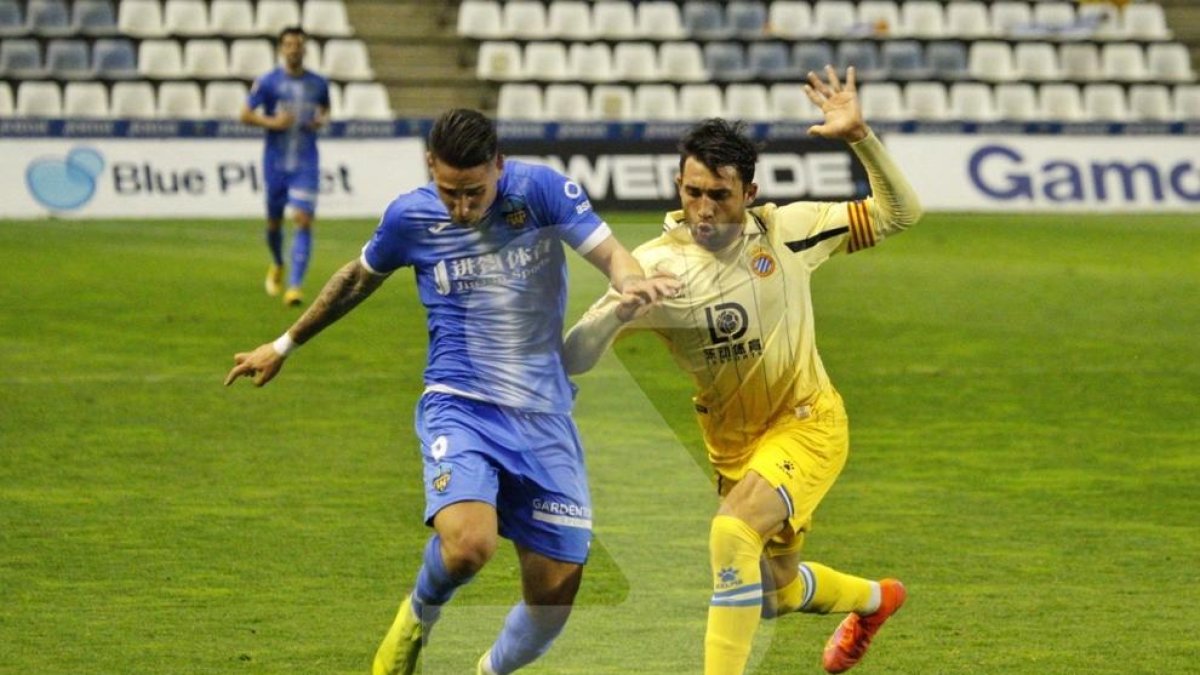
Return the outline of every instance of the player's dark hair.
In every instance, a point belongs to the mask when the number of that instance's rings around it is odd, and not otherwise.
[[[307,33],[299,26],[288,26],[283,28],[279,34],[276,43],[276,47],[280,46],[285,38],[289,35],[298,35],[302,40],[307,40]]]
[[[498,144],[495,122],[478,111],[460,108],[448,110],[437,119],[429,135],[428,143],[430,151],[435,158],[457,169],[469,169],[490,162],[497,156]]]
[[[688,157],[693,157],[714,173],[718,173],[721,167],[734,166],[744,185],[753,181],[758,154],[758,147],[745,135],[746,125],[743,121],[731,122],[718,118],[710,118],[700,122],[687,131],[679,143],[681,174]]]

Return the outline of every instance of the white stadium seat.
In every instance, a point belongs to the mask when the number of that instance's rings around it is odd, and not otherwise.
[[[544,80],[555,81],[568,79],[567,47],[562,43],[558,42],[534,42],[526,45],[522,57],[524,78],[532,80]]]
[[[547,20],[545,6],[539,0],[510,0],[504,3],[504,32],[508,37],[523,39],[544,39],[548,37],[547,30]]]
[[[521,78],[524,73],[521,47],[515,42],[485,42],[480,45],[477,58],[476,77],[482,80],[516,80]]]
[[[206,85],[204,95],[204,116],[211,118],[234,118],[238,117],[248,95],[248,88],[243,82],[211,82]]]
[[[64,86],[63,97],[63,114],[68,117],[91,118],[104,118],[109,116],[108,93],[105,84],[98,82],[69,82]]]
[[[1123,86],[1112,84],[1092,83],[1085,86],[1083,93],[1083,107],[1087,117],[1094,120],[1105,121],[1127,121],[1130,116],[1127,102]]]
[[[1029,121],[1037,119],[1040,114],[1037,103],[1037,95],[1033,86],[1027,83],[1004,83],[996,86],[994,91],[996,111],[1000,119],[1011,121]]]
[[[247,79],[254,79],[264,74],[275,67],[275,51],[270,41],[262,38],[245,38],[232,41],[229,50],[229,68],[231,76]]]
[[[505,37],[503,22],[503,11],[500,3],[492,0],[466,0],[460,4],[456,25],[456,31],[459,36],[482,40]]]
[[[668,84],[656,84],[641,84],[635,88],[633,96],[633,118],[642,121],[669,121],[678,119],[678,99],[675,87]]]
[[[156,107],[154,91],[150,83],[143,81],[136,82],[119,82],[114,84],[111,92],[110,111],[113,117],[120,118],[153,118],[156,114]]]
[[[581,0],[554,0],[550,3],[547,13],[546,35],[551,39],[576,40],[585,40],[592,37],[591,12],[589,5]]]
[[[326,77],[344,80],[369,80],[374,78],[374,73],[370,66],[368,53],[365,44],[359,39],[332,39],[325,42],[323,49],[321,71]]]
[[[166,82],[159,87],[158,96],[157,115],[161,118],[182,119],[203,118],[203,96],[199,85],[194,82]]]
[[[138,47],[138,72],[145,77],[154,78],[178,78],[184,76],[182,51],[178,42],[172,39],[152,39],[142,41]]]
[[[162,8],[157,0],[123,0],[118,7],[117,25],[120,33],[138,38],[157,37],[164,36]]]
[[[770,4],[768,23],[773,34],[783,39],[793,39],[813,36],[816,32],[816,28],[811,7],[807,2],[801,2],[797,0],[776,0]]]
[[[1144,84],[1131,86],[1129,93],[1129,103],[1130,115],[1133,119],[1148,121],[1167,121],[1172,119],[1173,114],[1169,87],[1162,85],[1153,85]]]
[[[583,85],[575,84],[553,84],[547,86],[543,92],[543,111],[546,119],[561,121],[583,121],[588,119],[589,113],[587,89]]]
[[[1176,118],[1187,120],[1200,120],[1200,85],[1192,84],[1188,85],[1176,85],[1174,89],[1174,107]]]
[[[607,82],[613,79],[612,55],[609,46],[603,43],[588,44],[584,43],[572,43],[568,50],[568,70],[572,79],[585,82]]]
[[[0,82],[0,116],[9,116],[13,114],[14,106],[13,96],[11,86],[6,82]]]
[[[858,5],[857,19],[860,24],[869,29],[872,34],[891,36],[903,35],[903,26],[900,20],[900,10],[896,3],[891,0],[862,0]]]
[[[996,119],[998,113],[995,108],[992,89],[988,84],[973,82],[960,82],[950,85],[948,116],[952,119],[967,121],[990,121]]]
[[[621,42],[614,47],[613,54],[613,77],[618,80],[633,81],[654,81],[659,79],[659,73],[655,46],[647,42]]]
[[[1171,40],[1172,34],[1168,27],[1162,6],[1156,3],[1131,3],[1124,8],[1121,18],[1123,33],[1131,39],[1146,40]]]
[[[591,118],[604,121],[621,121],[631,119],[633,108],[633,97],[632,92],[628,86],[620,85],[599,85],[593,88],[590,106]]]
[[[863,115],[867,120],[903,120],[909,118],[909,114],[904,102],[902,91],[899,84],[891,82],[875,82],[862,85],[859,89],[859,94]]]
[[[1040,92],[1039,103],[1042,116],[1049,120],[1068,122],[1078,121],[1085,118],[1080,92],[1077,85],[1056,83],[1043,85]]]
[[[255,28],[261,34],[276,36],[286,27],[300,26],[301,22],[301,15],[300,8],[296,0],[258,0],[255,17]]]
[[[1148,77],[1144,53],[1141,45],[1134,43],[1105,44],[1101,50],[1101,73],[1104,79],[1119,81],[1134,81],[1143,80]]]
[[[815,30],[817,36],[840,37],[849,35],[854,29],[857,23],[857,13],[853,4],[845,0],[820,0],[815,4],[813,17]]]
[[[934,0],[909,0],[900,5],[900,17],[903,32],[914,37],[927,39],[944,37],[946,35],[945,16],[942,4]]]
[[[1019,37],[1023,35],[1028,35],[1032,32],[1033,14],[1029,4],[1022,1],[999,0],[992,2],[990,8],[991,28],[994,34],[1004,37]]]
[[[498,96],[496,117],[501,120],[535,121],[543,119],[543,107],[541,87],[535,84],[507,83],[501,86]]]
[[[390,103],[387,91],[383,84],[377,83],[352,82],[345,85],[341,95],[342,101],[342,107],[341,114],[350,119],[359,119],[382,120],[393,119],[395,115]]]
[[[1192,68],[1190,55],[1186,46],[1179,43],[1150,44],[1147,48],[1147,67],[1151,78],[1161,80],[1177,82],[1190,82],[1195,80],[1195,74]]]
[[[595,36],[603,39],[624,40],[633,39],[639,35],[636,12],[632,3],[628,2],[600,2],[593,4],[592,25]]]
[[[732,119],[751,121],[767,121],[774,118],[770,102],[767,88],[759,84],[731,84],[725,90],[725,114]]]
[[[913,119],[934,121],[947,119],[948,113],[948,100],[946,88],[941,82],[912,82],[905,87],[904,96],[905,106]]]
[[[712,84],[689,84],[679,87],[679,114],[681,119],[694,120],[723,116],[725,108],[723,92],[719,86]]]
[[[809,99],[802,86],[792,83],[776,83],[771,86],[769,92],[769,102],[773,119],[788,121],[816,121],[822,119],[823,115],[817,107]]]
[[[342,0],[306,0],[303,5],[301,25],[308,35],[327,37],[350,37],[354,32],[350,25],[345,5]]]
[[[952,2],[945,6],[946,26],[946,33],[948,37],[968,38],[982,38],[992,35],[991,21],[985,4],[977,1],[968,1],[964,2]]]
[[[1058,50],[1052,43],[1027,41],[1016,43],[1014,51],[1014,59],[1017,76],[1022,79],[1037,80],[1057,80],[1062,78],[1058,62]]]
[[[1092,80],[1099,79],[1101,75],[1099,49],[1095,44],[1073,44],[1069,43],[1062,45],[1059,49],[1059,59],[1062,76],[1066,79],[1077,80]]]
[[[62,113],[62,97],[58,83],[47,81],[22,81],[17,87],[15,112],[16,116],[49,117],[59,117]]]
[[[686,37],[679,6],[674,2],[656,1],[638,2],[636,13],[637,25],[637,32],[643,37],[652,39],[665,40],[678,39]]]
[[[703,54],[698,43],[691,41],[679,41],[660,44],[658,57],[660,70],[660,76],[664,81],[673,82],[704,81],[708,79],[708,73],[705,68]]]
[[[219,79],[229,77],[229,61],[227,52],[224,42],[218,39],[196,39],[188,41],[184,47],[183,62],[184,71],[187,76],[200,79]]]
[[[202,0],[166,0],[163,15],[163,27],[166,33],[188,37],[210,35],[207,4]]]
[[[250,36],[256,34],[254,10],[249,0],[212,0],[210,7],[210,16],[209,20],[210,28],[214,34],[226,36]]]
[[[998,41],[979,41],[971,44],[968,54],[968,72],[976,79],[998,82],[1014,80],[1017,75],[1011,48],[1007,43]]]

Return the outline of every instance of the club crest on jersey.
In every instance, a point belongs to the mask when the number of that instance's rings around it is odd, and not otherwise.
[[[743,585],[742,579],[736,568],[730,566],[721,568],[718,573],[718,582],[715,587],[716,590],[723,590]]]
[[[777,264],[774,258],[769,252],[764,249],[757,249],[750,258],[750,269],[759,277],[764,278],[769,276],[775,271]]]
[[[525,226],[527,219],[527,209],[526,204],[523,199],[516,197],[507,197],[502,205],[501,210],[507,224],[514,229],[519,229]]]
[[[448,464],[440,462],[437,466],[438,473],[431,482],[432,487],[439,493],[445,493],[448,488],[452,475],[452,467]]]
[[[785,459],[778,464],[779,468],[785,472],[789,477],[793,477],[795,469],[795,464],[791,460]]]

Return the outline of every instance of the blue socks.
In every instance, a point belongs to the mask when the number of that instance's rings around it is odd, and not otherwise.
[[[289,287],[296,288],[301,286],[308,266],[310,256],[312,237],[311,228],[298,228],[295,233],[291,254],[291,266],[289,270]]]
[[[283,241],[283,232],[282,227],[272,230],[268,228],[266,232],[266,239],[274,264],[282,267],[283,261],[282,249]]]
[[[570,606],[548,606],[531,608],[521,601],[507,615],[502,631],[490,651],[490,664],[492,671],[498,675],[506,675],[532,662],[546,652],[565,625],[571,610]]]
[[[458,580],[451,577],[445,566],[440,549],[440,537],[436,534],[428,540],[424,551],[423,560],[412,595],[412,604],[414,612],[428,630],[440,616],[441,606],[449,602],[457,588],[469,582],[473,577]]]

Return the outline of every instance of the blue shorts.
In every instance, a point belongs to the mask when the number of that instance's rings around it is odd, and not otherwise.
[[[265,177],[267,217],[273,219],[282,218],[286,205],[314,215],[319,188],[319,171],[317,167],[305,168],[293,171],[274,170],[268,166],[264,171]]]
[[[445,506],[464,501],[482,501],[497,508],[500,535],[521,546],[558,561],[582,564],[587,560],[592,538],[592,511],[581,444],[575,424],[569,414],[531,413],[449,394],[427,392],[417,404],[416,426],[423,457],[427,525]]]

